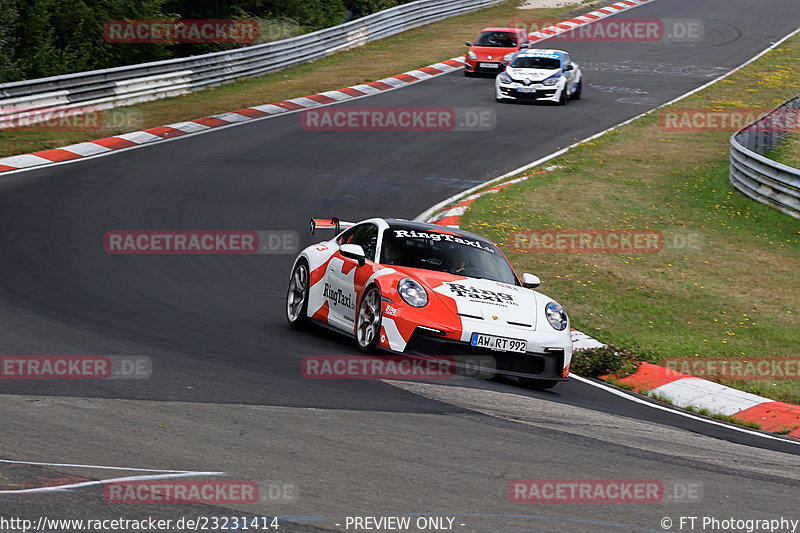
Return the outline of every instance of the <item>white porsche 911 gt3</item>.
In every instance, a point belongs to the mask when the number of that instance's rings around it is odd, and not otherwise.
[[[351,335],[362,351],[382,350],[409,355],[451,356],[490,355],[498,372],[518,377],[523,384],[539,389],[548,388],[567,379],[572,352],[569,319],[559,304],[547,296],[531,289],[539,286],[539,279],[528,273],[518,277],[500,249],[483,237],[458,229],[404,220],[375,218],[358,223],[348,223],[333,219],[313,219],[310,229],[333,228],[338,235],[302,250],[292,267],[286,304],[287,321],[294,328],[313,320]]]
[[[514,56],[506,69],[495,80],[495,96],[497,101],[517,100],[522,101],[551,101],[564,106],[569,99],[580,99],[582,90],[582,74],[578,64],[574,63],[567,52],[547,49],[530,49],[519,52]]]

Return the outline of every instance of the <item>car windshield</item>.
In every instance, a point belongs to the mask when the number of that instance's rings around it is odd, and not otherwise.
[[[514,68],[544,69],[549,70],[560,68],[560,60],[556,58],[525,56],[518,56],[511,62],[510,66]]]
[[[509,32],[503,32],[487,31],[480,34],[474,44],[477,46],[492,47],[516,47],[517,43],[516,34]]]
[[[445,272],[462,276],[487,279],[517,285],[518,281],[510,265],[497,247],[488,242],[437,230],[427,231],[399,228],[388,228],[384,233],[381,256],[381,264],[391,265]]]

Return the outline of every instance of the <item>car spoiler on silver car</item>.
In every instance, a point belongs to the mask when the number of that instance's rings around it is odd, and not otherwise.
[[[338,218],[334,217],[330,219],[321,219],[311,218],[309,227],[312,236],[317,228],[324,229],[334,229],[337,235],[342,229],[350,228],[357,223],[341,221]]]

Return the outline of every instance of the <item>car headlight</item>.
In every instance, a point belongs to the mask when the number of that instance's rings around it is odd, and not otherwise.
[[[552,86],[557,84],[560,79],[560,76],[554,76],[543,81],[542,84],[546,86]]]
[[[555,302],[549,302],[545,308],[545,314],[548,321],[553,328],[559,331],[563,331],[567,326],[567,315],[561,306]]]
[[[414,307],[424,307],[428,302],[428,298],[425,289],[416,281],[410,278],[405,278],[400,280],[397,287],[400,295],[405,302]]]
[[[477,56],[474,51],[470,50],[467,53],[468,58],[474,60],[478,59],[477,58]]]
[[[507,62],[511,60],[516,53],[517,52],[510,52],[504,56],[503,60]]]
[[[514,80],[504,72],[498,76],[498,80],[502,83],[510,83]]]

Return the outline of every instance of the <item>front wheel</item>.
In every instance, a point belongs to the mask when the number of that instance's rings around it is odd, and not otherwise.
[[[382,318],[381,313],[382,308],[380,292],[376,286],[372,286],[367,290],[362,298],[361,304],[358,312],[355,331],[357,344],[360,350],[366,353],[373,353],[377,347],[381,329],[381,322]]]
[[[573,91],[572,98],[574,100],[578,100],[581,98],[582,88],[582,81],[581,79],[578,83],[577,88]]]
[[[309,268],[305,260],[300,260],[295,267],[291,278],[287,295],[286,312],[289,326],[294,329],[298,329],[307,323],[308,319],[307,315],[308,305],[309,283]]]
[[[567,104],[567,87],[565,86],[562,90],[558,101],[558,105],[563,106]]]
[[[552,388],[559,382],[555,380],[544,380],[528,378],[519,377],[519,382],[523,387],[535,390],[547,390]]]

